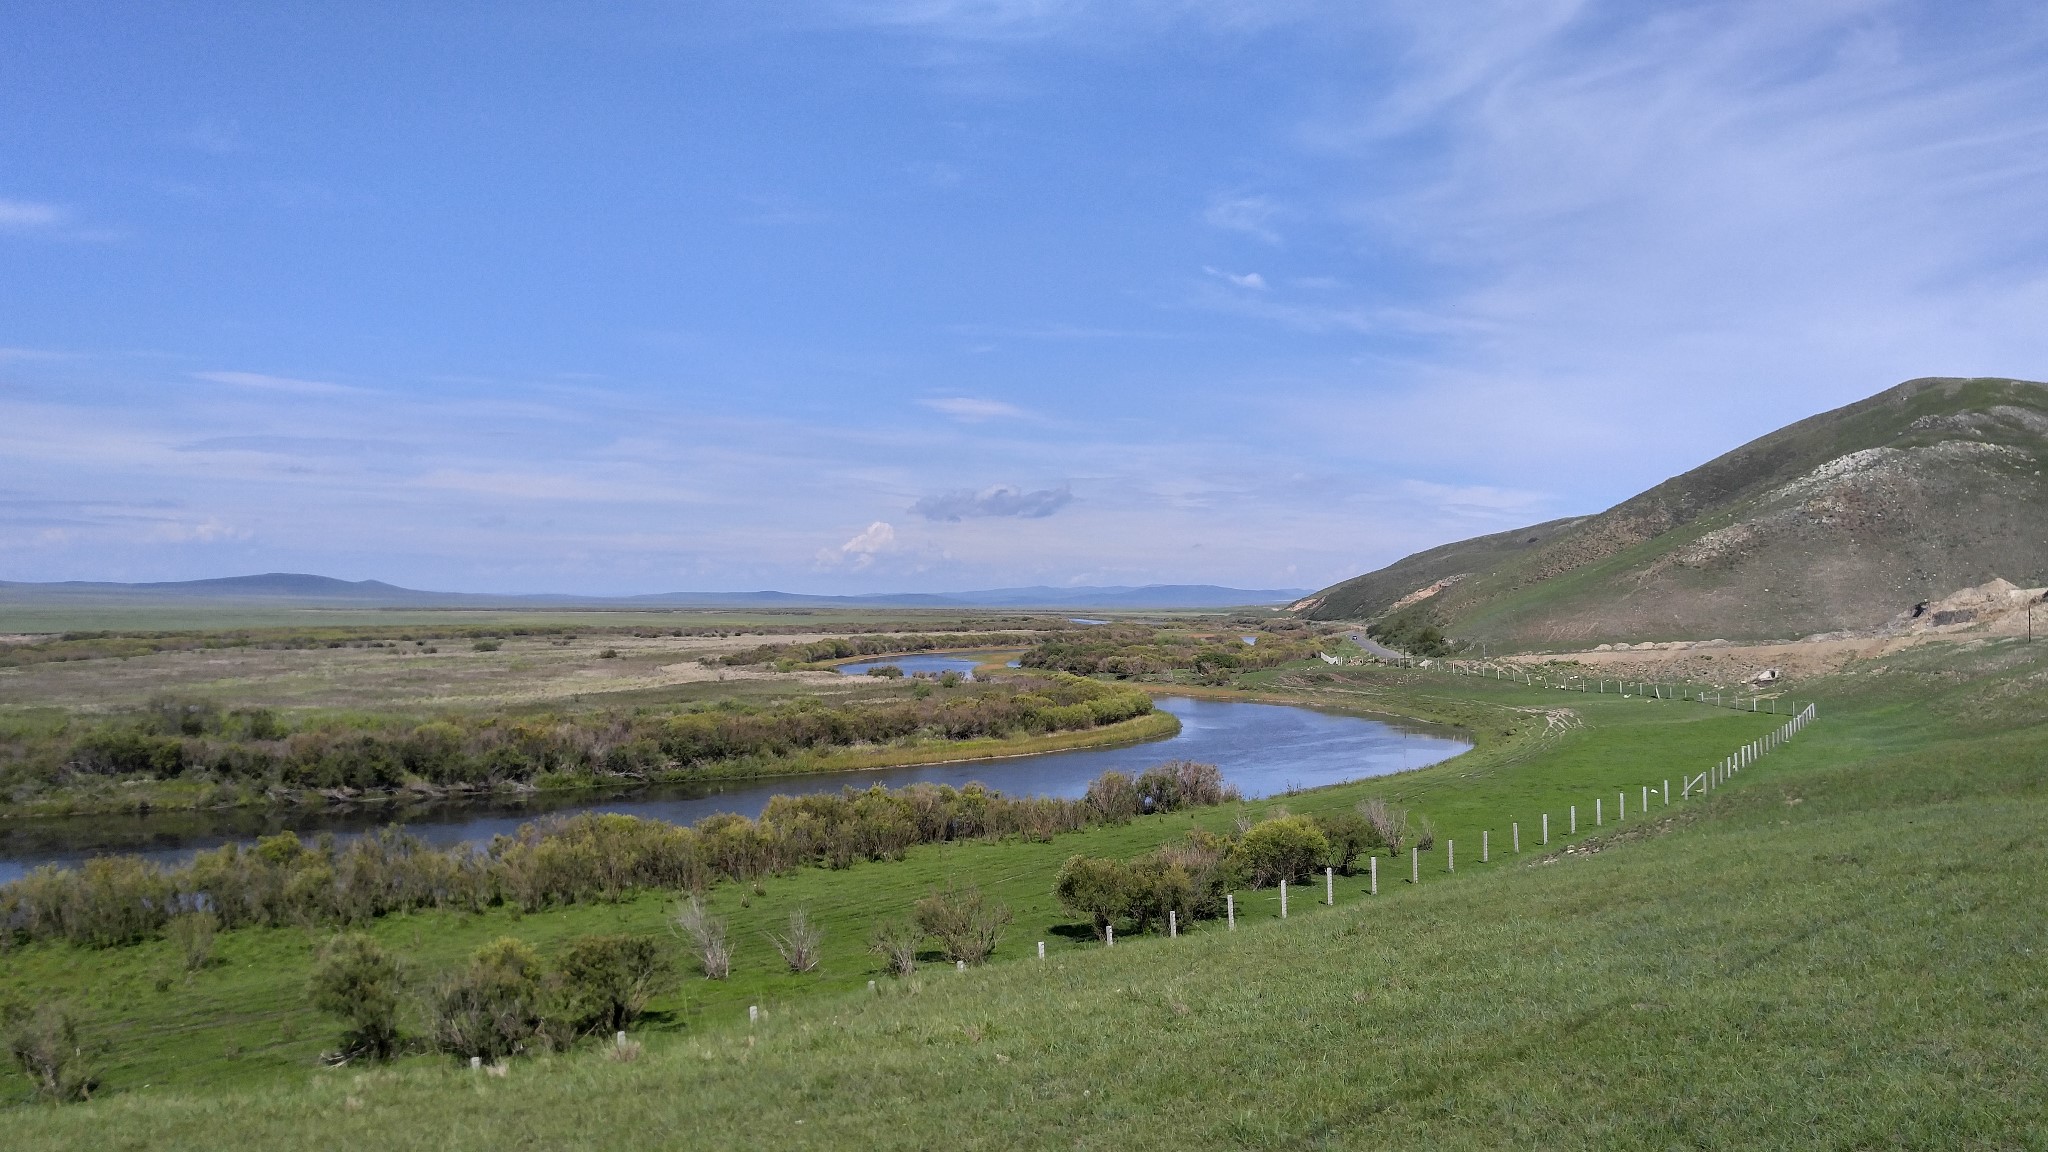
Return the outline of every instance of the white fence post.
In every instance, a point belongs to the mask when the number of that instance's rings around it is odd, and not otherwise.
[[[1604,825],[1604,809],[1603,802],[1600,798],[1596,798],[1596,827]]]
[[[1446,839],[1447,857],[1447,872],[1454,872],[1455,866],[1455,849],[1454,840]]]
[[[1576,834],[1576,805],[1571,805],[1569,809],[1569,823],[1568,834]]]
[[[1042,962],[1046,957],[1046,949],[1045,942],[1041,940],[1037,942],[1037,949],[1038,957]]]
[[[1519,854],[1520,850],[1519,839],[1519,822],[1512,822],[1511,829],[1512,849],[1514,853]]]
[[[1105,939],[1106,947],[1113,947],[1114,943],[1114,931],[1113,924],[1105,924]]]
[[[1280,916],[1284,919],[1288,917],[1288,901],[1287,880],[1283,877],[1280,882],[1279,892],[1280,896]]]
[[[1169,934],[1170,938],[1177,938],[1178,934],[1177,915],[1177,910],[1169,909]]]
[[[1419,847],[1411,846],[1411,884],[1419,884]]]
[[[1482,830],[1482,863],[1486,863],[1490,862],[1490,830]]]
[[[1333,868],[1326,866],[1326,904],[1334,907],[1334,875]]]
[[[1235,924],[1234,901],[1234,894],[1226,894],[1226,909],[1228,926],[1229,930],[1234,931]]]
[[[1378,891],[1377,880],[1377,854],[1369,857],[1369,894],[1376,897]]]
[[[1544,813],[1541,818],[1541,844],[1547,846],[1549,837],[1548,832],[1548,814]]]
[[[1669,782],[1667,777],[1663,782],[1662,791],[1663,803],[1668,806],[1669,798]]]

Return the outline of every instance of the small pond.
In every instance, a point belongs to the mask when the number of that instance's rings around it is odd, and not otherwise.
[[[971,654],[918,654],[878,658],[861,662],[838,665],[836,669],[841,675],[864,675],[872,668],[883,666],[896,666],[908,676],[923,674],[935,677],[949,671],[957,673],[964,679],[973,680],[973,668],[983,662],[982,658]]]

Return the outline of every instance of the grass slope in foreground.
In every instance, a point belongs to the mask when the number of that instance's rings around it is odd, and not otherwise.
[[[1595,854],[1395,885],[1326,910],[1300,901],[1292,919],[1086,948],[961,975],[938,970],[884,990],[777,1006],[751,1031],[742,1020],[652,1039],[642,1060],[623,1065],[589,1052],[516,1064],[502,1081],[426,1060],[388,1070],[309,1073],[258,1088],[121,1094],[89,1106],[10,1114],[11,1146],[502,1147],[510,1145],[839,1147],[1206,1146],[1788,1145],[2030,1146],[2047,1128],[2042,1007],[2043,844],[2044,662],[2007,643],[1969,657],[2013,666],[1968,683],[1930,654],[1824,704],[1825,721],[1712,796],[1624,828]],[[1520,777],[1603,731],[1595,714],[1586,729],[1499,771]],[[1436,770],[1445,806],[1482,778],[1452,764]],[[1639,716],[1681,712],[1637,701]]]

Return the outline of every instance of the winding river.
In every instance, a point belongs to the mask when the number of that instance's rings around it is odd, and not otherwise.
[[[1283,705],[1166,697],[1157,705],[1181,719],[1181,731],[1171,738],[1129,746],[1046,753],[1002,759],[696,785],[662,785],[597,794],[586,792],[313,809],[286,808],[37,819],[0,820],[0,884],[44,863],[75,864],[94,855],[129,852],[172,863],[198,850],[290,829],[309,836],[326,831],[343,837],[398,821],[430,843],[485,842],[545,813],[616,812],[686,824],[721,811],[756,816],[771,796],[926,781],[957,786],[975,781],[1011,795],[1080,796],[1090,781],[1110,768],[1135,773],[1167,759],[1190,759],[1215,763],[1248,799],[1403,771],[1439,762],[1467,750],[1469,743],[1443,732]]]

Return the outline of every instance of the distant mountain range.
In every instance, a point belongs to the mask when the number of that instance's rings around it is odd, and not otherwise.
[[[1036,608],[1126,610],[1227,607],[1284,604],[1308,594],[1306,589],[1241,589],[1209,585],[1164,585],[1097,587],[1026,587],[943,593],[898,593],[843,596],[795,594],[769,590],[747,592],[669,593],[622,597],[597,597],[551,594],[513,595],[421,591],[373,580],[349,581],[311,574],[269,573],[199,580],[143,583],[69,581],[38,583],[0,581],[0,604],[63,603],[251,602],[337,606],[484,607],[785,607]]]
[[[1876,627],[1915,604],[2002,577],[2033,587],[2048,574],[2048,384],[2001,378],[1911,380],[1860,402],[1793,423],[1601,512],[1443,545],[1323,590],[1294,607],[1315,620],[1370,620],[1398,612],[1420,615],[1457,638],[1541,646],[1652,639],[1761,639]]]

